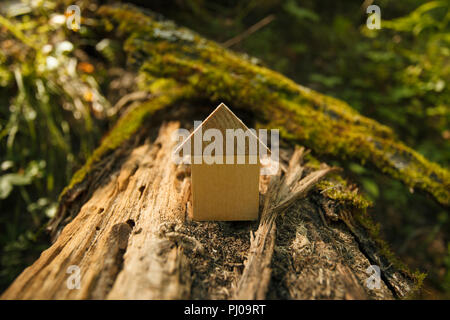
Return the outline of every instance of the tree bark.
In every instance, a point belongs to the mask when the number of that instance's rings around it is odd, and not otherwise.
[[[64,227],[51,247],[42,253],[39,259],[24,271],[2,295],[2,299],[262,299],[388,299],[406,295],[413,289],[411,279],[394,270],[396,277],[383,277],[380,289],[371,291],[364,283],[368,277],[365,271],[373,258],[365,253],[364,242],[371,243],[370,238],[354,232],[342,221],[333,222],[323,215],[317,202],[307,191],[332,168],[323,165],[317,172],[302,166],[303,149],[296,150],[288,163],[283,164],[279,175],[261,181],[261,191],[265,196],[261,206],[260,222],[195,222],[187,219],[190,208],[190,174],[188,166],[177,166],[171,160],[171,152],[174,146],[171,135],[181,124],[176,121],[162,123],[156,138],[142,138],[142,132],[102,160],[73,205],[68,209],[73,220]],[[80,269],[80,288],[71,289],[73,275],[67,271],[71,265]],[[401,289],[395,290],[395,281],[402,284]],[[84,201],[78,198],[84,191]]]

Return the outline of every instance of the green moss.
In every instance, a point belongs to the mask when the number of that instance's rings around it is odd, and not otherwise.
[[[346,207],[349,207],[355,209],[364,210],[373,205],[370,201],[363,196],[357,192],[357,188],[352,190],[347,186],[347,182],[341,177],[337,174],[334,175],[320,182],[316,185],[316,189],[322,194],[331,199],[332,199]]]
[[[190,88],[192,98],[208,99],[212,103],[218,101],[228,102],[233,108],[244,108],[254,112],[258,125],[270,128],[279,128],[284,139],[307,146],[319,154],[330,155],[343,159],[356,159],[363,165],[367,163],[401,181],[409,187],[428,192],[440,203],[446,206],[450,205],[450,174],[447,170],[429,161],[413,150],[396,140],[391,130],[375,121],[362,116],[345,103],[303,87],[275,72],[255,64],[248,57],[234,53],[183,28],[178,28],[172,23],[158,21],[130,7],[102,7],[98,14],[106,20],[105,25],[111,29],[111,24],[116,26],[116,32],[125,39],[125,49],[128,54],[130,62],[140,68],[140,72],[149,86],[158,79],[171,79],[179,84]]]

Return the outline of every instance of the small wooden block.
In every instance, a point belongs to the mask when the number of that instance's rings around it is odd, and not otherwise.
[[[259,149],[264,148],[270,153],[266,146],[258,138],[254,133],[250,132],[248,128],[223,102],[211,113],[177,149],[179,152],[185,146],[191,157],[191,185],[193,204],[190,214],[191,219],[200,221],[213,220],[227,221],[248,220],[258,220],[259,206],[259,180],[260,172]],[[223,146],[221,154],[217,155],[223,158],[223,163],[213,163],[198,162],[193,159],[205,159],[200,155],[196,155],[194,151],[195,141],[202,151],[212,142],[203,140],[201,135],[209,129],[216,129],[221,133]],[[239,130],[247,134],[245,146],[238,144],[236,139],[232,140],[234,151],[232,155],[226,154],[226,133],[227,129]],[[251,143],[257,148],[249,147]],[[228,159],[235,160],[229,163]],[[240,162],[243,158],[246,161]]]
[[[260,164],[213,164],[215,165],[201,164],[197,165],[193,164],[191,168],[191,183],[193,203],[193,211],[190,219],[201,221],[212,220],[225,221],[248,220],[254,220],[258,219],[259,205],[259,186]]]

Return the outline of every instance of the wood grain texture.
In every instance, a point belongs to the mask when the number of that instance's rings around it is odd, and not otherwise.
[[[169,223],[179,224],[184,222],[189,191],[189,182],[188,175],[170,161],[171,151],[174,146],[170,139],[171,135],[178,127],[178,123],[169,123],[161,128],[159,136],[153,143],[147,143],[133,150],[119,171],[94,192],[90,200],[85,203],[73,221],[66,226],[56,241],[48,250],[44,251],[36,262],[25,270],[3,294],[1,299],[180,299],[188,297],[191,279],[187,261],[182,249],[162,231],[162,226]],[[69,290],[66,284],[69,275],[65,272],[70,265],[77,265],[81,271],[81,288],[77,290]]]
[[[191,216],[192,220],[203,221],[209,220],[226,221],[249,220],[257,220],[259,211],[259,188],[260,164],[218,164],[210,165],[206,164],[196,165],[191,166],[192,183],[193,209]]]

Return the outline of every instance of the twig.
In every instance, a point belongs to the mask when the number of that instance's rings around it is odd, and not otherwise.
[[[238,43],[263,27],[272,22],[275,18],[276,17],[272,14],[271,14],[250,27],[242,33],[230,39],[223,43],[222,44],[223,47],[228,48]]]

